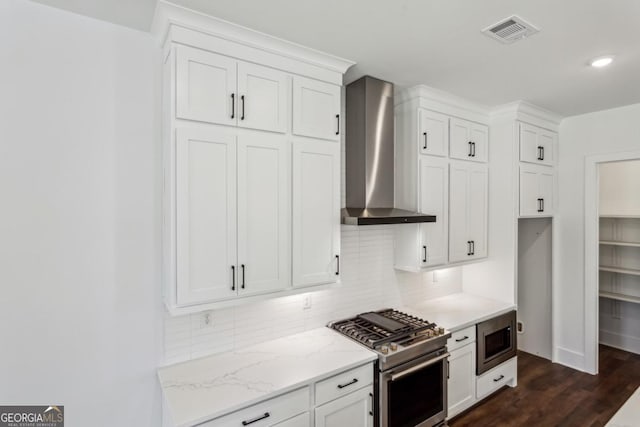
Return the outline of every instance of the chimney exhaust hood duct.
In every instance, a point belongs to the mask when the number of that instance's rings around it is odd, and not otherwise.
[[[342,224],[354,225],[397,224],[410,223],[435,222],[436,216],[394,208],[394,111],[393,84],[369,76],[365,76],[346,86],[346,207],[342,210]]]

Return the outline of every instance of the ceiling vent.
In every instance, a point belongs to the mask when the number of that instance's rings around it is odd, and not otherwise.
[[[512,43],[539,32],[539,29],[515,15],[503,20],[482,30],[483,33],[506,44]]]

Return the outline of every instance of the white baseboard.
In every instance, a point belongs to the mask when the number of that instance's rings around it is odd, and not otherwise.
[[[585,357],[583,353],[580,353],[560,347],[557,347],[556,353],[557,357],[554,362],[561,364],[580,371],[585,371]]]
[[[601,344],[620,349],[626,351],[635,353],[640,355],[640,338],[634,337],[613,332],[604,330],[599,330],[600,336],[599,340]]]

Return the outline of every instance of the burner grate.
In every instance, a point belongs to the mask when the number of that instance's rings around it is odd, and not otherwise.
[[[437,325],[414,316],[391,309],[380,310],[380,311],[365,313],[354,318],[335,322],[329,325],[334,329],[372,348],[392,341],[396,341],[418,333],[427,329],[433,329]]]

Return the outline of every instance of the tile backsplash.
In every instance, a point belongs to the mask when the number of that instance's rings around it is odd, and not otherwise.
[[[393,226],[343,226],[341,236],[341,285],[324,290],[277,298],[196,314],[173,317],[166,314],[164,325],[164,364],[170,364],[234,349],[323,326],[330,321],[347,317],[369,310],[407,305],[412,302],[451,294],[462,291],[462,271],[460,266],[437,271],[437,282],[433,281],[433,272],[409,273],[398,271],[393,268]],[[311,297],[311,308],[303,308],[305,299]]]

